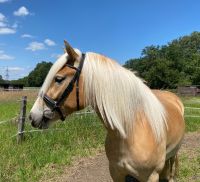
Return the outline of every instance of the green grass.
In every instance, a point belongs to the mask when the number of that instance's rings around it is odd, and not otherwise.
[[[187,181],[196,182],[200,182],[200,142],[199,145],[197,148],[192,148],[188,151],[185,152],[185,150],[179,157],[179,170],[178,181],[183,182],[189,182]],[[193,107],[200,108],[200,97],[182,97],[182,100],[184,104],[185,108],[185,114],[186,128],[186,132],[200,132],[200,117],[190,117],[193,116],[200,116],[200,109],[196,109],[186,108],[189,107]],[[194,137],[196,136],[192,136],[190,137]]]
[[[186,182],[190,181],[195,182],[200,182],[200,148],[199,150],[197,149],[195,156],[195,157],[190,155],[192,154],[184,153],[179,157],[179,161],[180,165],[179,170],[178,181],[182,182]]]
[[[25,133],[25,140],[20,146],[16,141],[17,125],[15,120],[2,124],[0,124],[0,147],[1,145],[0,154],[0,182],[5,181],[19,182],[32,181],[37,181],[45,176],[51,177],[62,172],[63,166],[71,164],[75,158],[92,155],[104,146],[105,131],[98,118],[93,114],[88,115],[74,115],[70,117],[64,122],[58,122],[50,127],[50,130],[29,133]],[[20,108],[20,103],[15,101],[4,102],[0,102],[0,106],[1,120],[8,120],[18,115]],[[26,125],[25,131],[29,131],[33,129],[28,122]],[[34,102],[31,100],[30,103],[28,101],[28,111]]]
[[[189,107],[200,108],[200,97],[182,97],[182,101],[183,101],[185,108],[186,106],[185,111],[185,117],[186,127],[186,131],[190,132],[199,131],[200,131],[200,117],[191,117],[194,116],[200,116],[200,109],[196,109],[186,108]]]
[[[0,182],[14,182],[37,181],[46,176],[50,178],[55,175],[58,175],[63,172],[62,170],[66,165],[70,165],[77,157],[89,156],[94,154],[103,147],[105,138],[105,130],[96,115],[83,115],[81,116],[73,115],[64,122],[58,122],[50,127],[51,130],[40,132],[25,133],[25,141],[19,146],[16,141],[17,125],[14,119],[11,121],[0,125]],[[10,120],[18,115],[20,108],[20,102],[16,101],[20,99],[15,97],[12,99],[0,101],[0,121]],[[190,161],[187,156],[181,156],[181,162],[183,166],[180,170],[180,174],[179,179],[185,178],[191,175],[196,170],[195,167],[200,160],[200,154],[195,160],[194,166],[190,167]],[[200,131],[200,118],[186,117],[186,127],[188,132]],[[200,107],[200,102],[196,102],[198,98],[183,98],[184,106],[193,107]],[[186,109],[185,113],[188,115],[200,115],[200,111],[193,111]],[[27,122],[25,130],[29,131],[33,129]],[[28,109],[29,111],[33,103],[33,98],[28,103]]]
[[[47,168],[52,165],[55,167],[57,172],[61,171],[62,166],[70,164],[73,160],[74,156],[87,156],[91,155],[94,151],[102,147],[104,140],[104,131],[102,127],[97,119],[97,117],[93,115],[94,116],[86,116],[82,118],[75,116],[70,118],[68,122],[62,123],[58,123],[49,131],[38,132],[30,133],[25,133],[25,141],[20,145],[16,145],[16,137],[11,138],[12,135],[16,133],[16,128],[11,124],[7,124],[6,128],[7,131],[2,133],[0,139],[1,137],[0,145],[2,146],[0,152],[1,159],[0,162],[0,179],[3,181],[37,181],[41,176],[46,175],[53,175],[51,172],[51,167],[48,172]],[[30,125],[26,126],[26,130],[31,130]],[[61,129],[59,130],[53,130],[53,128]],[[44,170],[48,174],[44,174]],[[5,131],[5,125],[4,128]]]

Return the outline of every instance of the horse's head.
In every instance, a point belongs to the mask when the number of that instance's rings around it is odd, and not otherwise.
[[[48,123],[59,119],[64,120],[66,116],[77,110],[81,109],[84,105],[83,82],[83,78],[81,72],[83,66],[85,55],[80,53],[80,51],[73,49],[65,40],[65,54],[58,59],[52,67],[48,74],[42,87],[38,97],[33,106],[30,112],[29,118],[30,118],[33,127],[44,128],[48,127]]]

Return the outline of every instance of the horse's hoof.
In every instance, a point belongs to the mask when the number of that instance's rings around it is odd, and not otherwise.
[[[137,179],[132,176],[128,175],[125,177],[125,182],[139,182]]]

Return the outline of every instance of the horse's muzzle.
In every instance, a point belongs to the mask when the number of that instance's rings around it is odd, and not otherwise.
[[[29,119],[31,122],[32,127],[42,129],[47,129],[49,124],[48,124],[50,119],[44,116],[38,121],[39,120],[34,119],[31,113],[29,115]]]

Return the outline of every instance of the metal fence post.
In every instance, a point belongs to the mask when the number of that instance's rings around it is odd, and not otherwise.
[[[23,96],[22,99],[20,113],[18,124],[18,129],[17,142],[18,144],[22,142],[24,139],[24,127],[26,115],[26,108],[27,100],[27,96]]]

